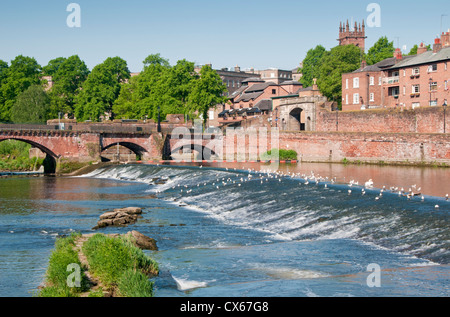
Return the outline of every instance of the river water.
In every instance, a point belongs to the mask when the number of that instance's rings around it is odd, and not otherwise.
[[[81,177],[25,177],[0,179],[0,296],[30,297],[44,279],[50,253],[53,249],[56,237],[74,232],[91,233],[101,214],[115,208],[135,206],[144,208],[143,218],[128,228],[109,228],[98,230],[104,233],[125,233],[134,229],[156,239],[160,251],[145,251],[160,263],[160,275],[154,279],[156,296],[163,297],[230,297],[389,296],[449,296],[450,233],[449,222],[450,203],[444,197],[450,190],[448,169],[329,165],[325,164],[281,165],[277,174],[266,165],[237,164],[208,166],[125,165],[103,168]],[[412,198],[398,192],[403,187],[406,192],[410,189],[421,194]],[[374,188],[361,189],[368,178],[373,180]]]

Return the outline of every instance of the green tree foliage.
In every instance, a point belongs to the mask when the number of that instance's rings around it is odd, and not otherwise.
[[[322,58],[317,83],[320,90],[329,100],[336,100],[339,104],[341,103],[342,89],[342,74],[354,71],[360,67],[361,55],[361,49],[353,45],[347,45],[345,46],[337,46],[326,52]]]
[[[225,101],[224,97],[222,96],[226,89],[217,73],[209,67],[204,67],[198,75],[194,70],[194,63],[184,60],[179,60],[174,66],[170,66],[167,60],[163,58],[158,54],[148,56],[144,61],[144,69],[138,76],[134,77],[126,84],[122,85],[120,94],[113,107],[114,112],[118,118],[129,118],[141,119],[146,117],[156,120],[158,115],[158,107],[160,107],[161,118],[164,119],[167,114],[182,113],[191,117],[202,114],[206,119],[207,110],[212,106]]]
[[[45,123],[52,116],[50,112],[50,99],[47,94],[44,90],[41,85],[33,85],[19,95],[11,110],[11,118],[14,123]]]
[[[85,63],[76,54],[66,59],[62,58],[54,59],[61,62],[57,67],[53,67],[52,74],[54,83],[50,93],[50,96],[52,100],[52,107],[56,113],[61,112],[70,114],[74,113],[75,102],[76,96],[80,93],[82,85],[89,75],[89,71]],[[57,65],[55,63],[51,65]]]
[[[227,99],[224,95],[227,89],[219,75],[208,65],[201,67],[200,76],[193,84],[191,93],[189,94],[188,101],[188,107],[190,116],[195,112],[199,113],[203,118],[205,125],[206,123],[208,110],[218,104],[225,103]]]
[[[395,50],[393,42],[389,42],[387,37],[381,37],[368,51],[368,52],[366,56],[366,61],[368,65],[373,65],[387,58],[389,58],[393,57],[393,54]]]
[[[303,67],[298,70],[302,73],[302,77],[300,81],[305,87],[313,86],[313,79],[318,77],[320,65],[320,61],[324,54],[325,54],[326,50],[322,45],[317,45],[314,49],[310,49],[307,53],[306,57],[303,61]]]
[[[406,55],[417,55],[418,50],[418,46],[416,43],[411,49],[409,53]],[[427,51],[431,51],[432,50],[431,45],[430,43],[428,46],[427,44]]]
[[[67,59],[63,57],[59,57],[52,60],[50,60],[48,64],[42,68],[42,75],[47,76],[54,76],[56,72],[57,72],[59,68],[66,60]]]
[[[2,75],[4,78],[1,84],[0,91],[1,98],[0,99],[0,121],[11,122],[11,110],[18,96],[32,85],[40,84],[39,76],[41,69],[41,67],[34,58],[18,55],[11,63],[10,67],[6,68],[3,62],[2,67],[2,73],[5,72],[7,76]]]
[[[76,96],[75,114],[78,120],[86,120],[99,121],[101,116],[111,112],[114,103],[118,97],[121,89],[121,84],[130,78],[130,72],[125,61],[119,57],[107,58],[103,63],[96,66],[88,76],[85,82],[83,83],[81,92]]]

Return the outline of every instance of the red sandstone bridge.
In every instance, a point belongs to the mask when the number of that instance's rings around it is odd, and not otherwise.
[[[208,160],[219,151],[223,160],[228,160],[229,145],[227,140],[231,142],[233,155],[244,149],[247,157],[251,154],[265,152],[260,149],[252,149],[249,139],[244,140],[223,136],[219,147],[212,146],[217,135],[204,133],[198,136],[195,131],[183,125],[164,125],[161,132],[157,132],[156,124],[75,124],[66,126],[62,131],[58,125],[16,125],[0,124],[0,141],[12,139],[28,143],[46,153],[49,163],[45,171],[51,173],[55,171],[57,161],[63,159],[88,162],[101,160],[102,152],[114,146],[119,145],[128,148],[144,161],[174,158],[174,154],[187,149],[202,154],[200,159]],[[297,152],[299,161],[339,162],[344,159],[365,162],[426,163],[450,165],[450,134],[422,133],[386,133],[364,132],[295,132],[280,132],[276,141],[270,136],[265,149],[277,148],[292,149]],[[177,127],[189,135],[181,137],[173,131]]]
[[[207,140],[196,141],[193,132],[180,144],[180,138],[172,139],[171,131],[176,128],[182,128],[178,125],[165,125],[159,134],[155,124],[114,124],[110,125],[100,124],[80,124],[66,125],[63,131],[59,125],[30,125],[0,124],[0,142],[6,140],[19,140],[29,144],[45,153],[50,166],[46,172],[54,172],[56,161],[62,158],[69,160],[82,162],[97,161],[101,159],[102,153],[112,147],[119,145],[129,149],[138,157],[143,160],[170,159],[172,152],[178,152],[184,148],[188,148],[202,154],[205,159],[210,159],[210,155],[214,155],[214,150],[206,149],[204,144],[208,144]],[[184,126],[182,131],[189,133],[194,131]]]

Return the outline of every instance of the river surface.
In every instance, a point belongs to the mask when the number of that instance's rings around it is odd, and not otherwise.
[[[143,218],[128,228],[108,228],[97,231],[105,233],[125,233],[134,229],[156,239],[159,251],[145,251],[160,264],[160,275],[154,279],[156,296],[163,297],[242,297],[389,296],[449,296],[450,258],[449,202],[444,197],[450,190],[448,169],[365,166],[346,166],[338,164],[315,164],[281,165],[277,174],[266,165],[237,163],[211,166],[121,165],[103,168],[81,177],[17,177],[0,179],[0,296],[30,297],[44,279],[49,257],[54,247],[56,237],[74,232],[91,233],[101,214],[115,208],[135,206],[144,208]],[[403,188],[421,194],[410,198],[404,193],[398,193]],[[365,181],[373,179],[374,187],[363,189]]]

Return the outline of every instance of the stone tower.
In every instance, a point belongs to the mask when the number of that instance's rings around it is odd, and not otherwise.
[[[339,32],[339,45],[350,45],[352,44],[358,47],[360,47],[363,52],[365,51],[365,39],[367,38],[365,35],[365,24],[363,19],[362,25],[355,22],[354,28],[355,29],[351,30],[348,20],[347,20],[346,24],[340,23]]]

